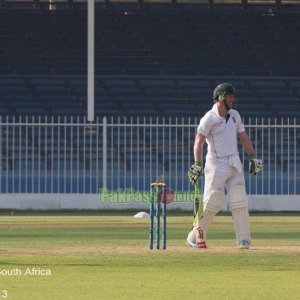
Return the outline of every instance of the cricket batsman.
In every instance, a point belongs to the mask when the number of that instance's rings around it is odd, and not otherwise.
[[[207,231],[214,217],[220,210],[225,188],[227,192],[229,208],[233,216],[235,234],[237,246],[241,249],[249,249],[251,242],[248,206],[248,202],[245,189],[245,183],[242,164],[240,160],[238,149],[238,137],[245,151],[249,156],[249,169],[251,175],[255,175],[263,169],[263,161],[256,158],[252,144],[246,132],[239,113],[233,109],[237,96],[235,88],[230,83],[222,83],[215,88],[213,92],[213,98],[214,104],[211,110],[206,113],[201,119],[198,127],[193,149],[194,155],[194,162],[188,172],[189,181],[193,184],[198,184],[198,179],[205,173],[203,201],[203,212],[199,219],[195,220],[193,228],[188,235],[187,240],[187,245],[196,248],[207,248]],[[203,146],[206,141],[207,145],[207,151],[205,168],[201,165],[203,154]]]

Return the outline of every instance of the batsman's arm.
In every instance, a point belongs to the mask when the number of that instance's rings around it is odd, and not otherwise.
[[[263,160],[259,159],[256,159],[256,156],[251,142],[248,136],[245,131],[240,133],[239,132],[239,137],[242,144],[245,150],[249,156],[250,161],[249,164],[249,171],[250,175],[255,175],[263,170],[264,165]]]
[[[188,172],[188,176],[189,180],[193,185],[197,184],[198,178],[202,176],[203,174],[203,169],[201,165],[202,161],[203,149],[203,145],[205,140],[205,136],[198,132],[195,138],[195,139],[193,151],[194,153],[194,162],[190,168]]]
[[[193,150],[194,156],[194,161],[197,162],[201,163],[202,162],[203,152],[203,146],[206,139],[206,138],[203,134],[199,133],[198,132],[195,138],[194,146]]]
[[[244,132],[239,133],[239,137],[240,141],[244,148],[247,154],[251,157],[255,156],[254,148],[253,147],[249,137],[246,132],[247,131],[242,131]]]

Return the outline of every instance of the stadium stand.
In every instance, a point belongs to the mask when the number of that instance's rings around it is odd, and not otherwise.
[[[210,91],[218,82],[225,81],[236,82],[240,97],[240,107],[245,118],[263,113],[266,117],[279,117],[284,116],[299,117],[298,112],[300,95],[297,83],[300,64],[298,57],[300,42],[295,38],[299,29],[299,5],[281,5],[280,9],[274,4],[249,6],[245,9],[242,5],[216,5],[212,7],[185,3],[174,5],[165,3],[161,4],[149,3],[139,6],[134,3],[96,3],[95,33],[96,45],[95,71],[97,80],[95,89],[96,115],[155,116],[197,116],[209,107]],[[1,42],[0,51],[1,66],[0,79],[1,115],[26,115],[30,113],[38,115],[84,115],[86,111],[86,3],[57,2],[54,10],[49,10],[49,4],[41,1],[33,7],[31,2],[6,2],[1,6],[0,33]]]
[[[298,38],[300,27],[300,1],[292,4],[281,1],[251,5],[244,1],[239,4],[217,4],[212,1],[203,1],[199,4],[177,1],[166,3],[122,2],[96,1],[95,23],[95,113],[97,117],[198,117],[211,107],[212,90],[218,83],[228,81],[236,87],[239,93],[238,108],[243,117],[272,118],[290,117],[300,120],[300,42]],[[6,117],[21,116],[52,117],[83,118],[86,114],[87,105],[86,58],[87,21],[86,2],[58,1],[51,8],[46,1],[2,1],[0,8],[0,116]],[[80,151],[80,141],[73,145],[68,135],[69,148],[62,147],[66,140],[63,135],[56,142],[57,157],[49,152],[50,142],[45,131],[39,135],[40,141],[28,138],[30,142],[20,139],[24,143],[28,143],[28,153],[42,152],[32,156],[43,158],[29,163],[31,168],[36,168],[41,171],[66,169],[96,171],[102,164],[101,158],[96,162],[96,153],[92,151],[91,156],[84,159],[79,155],[73,155],[73,161],[67,161],[59,149],[67,151]],[[1,142],[7,152],[1,164],[2,169],[15,169],[24,168],[21,153],[15,153],[16,161],[11,160],[13,150],[6,147],[9,143],[7,139]],[[119,152],[120,164],[124,172],[136,169],[137,164],[149,165],[149,161],[142,161],[128,153]],[[159,167],[168,170],[170,162],[167,157],[159,157]],[[113,141],[108,141],[111,151],[119,151]],[[181,159],[187,161],[188,156]]]

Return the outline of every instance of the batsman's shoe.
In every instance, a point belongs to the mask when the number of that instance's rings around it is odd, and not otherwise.
[[[239,243],[239,249],[244,250],[245,249],[249,249],[249,245],[248,241],[243,241]]]
[[[201,241],[197,243],[197,248],[207,248],[206,245],[205,241]]]
[[[187,238],[186,245],[193,248],[207,248],[206,245],[207,244],[203,241],[196,243],[193,242],[188,239]]]
[[[195,243],[191,241],[188,239],[186,241],[186,245],[189,247],[194,248],[198,248],[198,247],[197,243]]]

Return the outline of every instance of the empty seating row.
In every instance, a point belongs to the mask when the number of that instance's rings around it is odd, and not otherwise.
[[[194,11],[175,9],[170,5],[161,5],[162,10],[150,9],[146,11],[141,8],[128,4],[130,10],[124,10],[122,5],[114,4],[112,10],[96,2],[95,21],[95,71],[97,75],[198,75],[207,76],[215,74],[225,75],[298,76],[299,63],[298,55],[300,44],[295,38],[299,29],[299,11],[283,12],[278,11],[272,14],[244,10],[238,11],[229,9],[208,11],[199,9]],[[1,73],[15,74],[86,75],[86,57],[87,23],[86,4],[83,3],[60,10],[51,10],[40,7],[32,8],[32,4],[28,2],[28,9],[20,9],[17,2],[1,10],[0,28],[10,28],[0,31],[1,44],[0,49]]]
[[[234,85],[238,93],[238,101],[237,108],[241,113],[243,117],[294,117],[299,118],[300,96],[300,80],[287,78],[249,77],[245,78],[221,77],[208,77],[204,78],[179,76],[139,77],[105,76],[107,77],[96,77],[95,84],[95,115],[100,116],[182,116],[199,117],[212,106],[212,92],[215,86],[222,82],[229,82]],[[86,114],[87,102],[87,83],[85,77],[72,77],[38,76],[0,76],[0,96],[1,106],[0,115],[27,115],[82,116]]]

